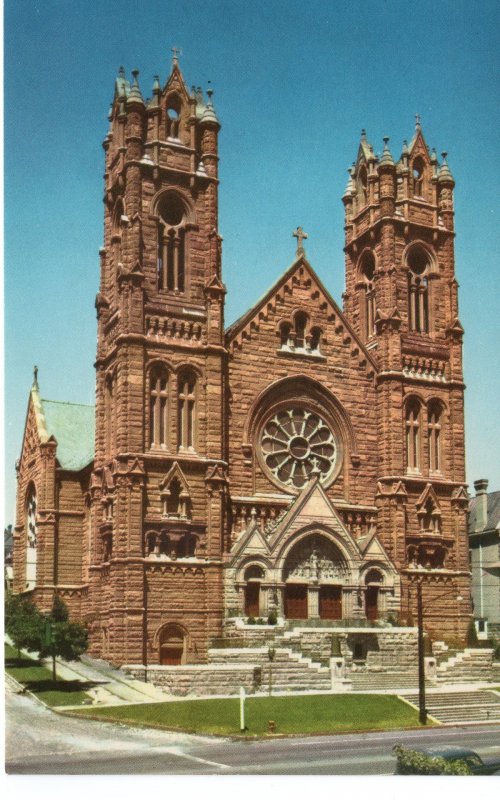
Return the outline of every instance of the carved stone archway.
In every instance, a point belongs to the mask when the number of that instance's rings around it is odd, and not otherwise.
[[[337,545],[326,536],[318,533],[313,533],[298,542],[292,547],[285,560],[282,578],[284,586],[284,606],[285,616],[292,619],[316,618],[333,620],[343,618],[342,588],[347,581],[350,572],[346,559]]]

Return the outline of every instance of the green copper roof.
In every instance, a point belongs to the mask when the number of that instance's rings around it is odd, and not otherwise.
[[[93,461],[94,455],[95,420],[95,408],[91,405],[85,405],[41,399],[41,405],[45,419],[47,434],[55,438],[57,442],[57,459],[61,467],[68,470],[79,471]]]

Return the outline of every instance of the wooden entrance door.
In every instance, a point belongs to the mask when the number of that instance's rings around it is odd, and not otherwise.
[[[287,584],[285,590],[285,616],[289,619],[308,619],[307,586],[302,584]]]
[[[342,618],[342,591],[340,586],[320,586],[319,597],[319,613],[320,619],[334,620]]]
[[[160,665],[178,665],[182,664],[184,652],[185,640],[182,630],[176,626],[171,626],[164,631],[160,640]]]
[[[367,620],[372,621],[377,620],[378,616],[378,598],[379,588],[376,586],[368,586],[366,590],[366,614]]]
[[[260,614],[260,582],[248,582],[245,588],[245,613],[247,616],[258,617]]]

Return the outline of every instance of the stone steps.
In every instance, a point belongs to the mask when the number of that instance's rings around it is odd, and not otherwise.
[[[395,690],[410,688],[412,689],[418,687],[418,677],[417,673],[381,673],[353,672],[348,676],[352,682],[352,690],[357,691]]]
[[[429,714],[440,722],[447,723],[474,722],[483,722],[489,720],[500,720],[500,697],[493,692],[487,691],[479,691],[475,692],[426,693],[426,706]],[[405,696],[408,701],[418,707],[419,700],[417,692],[414,694]]]
[[[272,683],[274,691],[330,690],[331,684],[330,667],[324,667],[308,658],[288,648],[275,648],[275,653],[272,665]],[[265,690],[269,683],[269,668],[268,647],[252,648],[211,648],[208,653],[209,661],[215,668],[219,664],[251,664],[256,668],[260,668],[261,672],[259,689]]]

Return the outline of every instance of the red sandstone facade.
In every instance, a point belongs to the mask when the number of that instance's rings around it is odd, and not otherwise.
[[[15,591],[31,591],[41,606],[49,608],[53,591],[59,591],[90,626],[92,652],[115,663],[203,663],[210,639],[222,635],[225,616],[266,616],[271,610],[293,619],[410,619],[416,607],[415,581],[423,579],[427,627],[445,638],[463,637],[471,614],[466,517],[462,361],[453,247],[453,179],[446,163],[428,151],[418,122],[414,138],[395,164],[387,146],[379,159],[363,136],[343,200],[345,208],[346,293],[342,312],[305,259],[300,230],[296,261],[258,304],[226,331],[218,222],[218,121],[211,102],[199,91],[188,93],[176,61],[164,89],[155,81],[152,100],[144,102],[137,81],[118,74],[105,147],[105,219],[100,288],[96,300],[98,324],[95,461],[74,471],[60,467],[57,437],[44,430],[37,383],[32,391],[19,472],[15,559]]]

